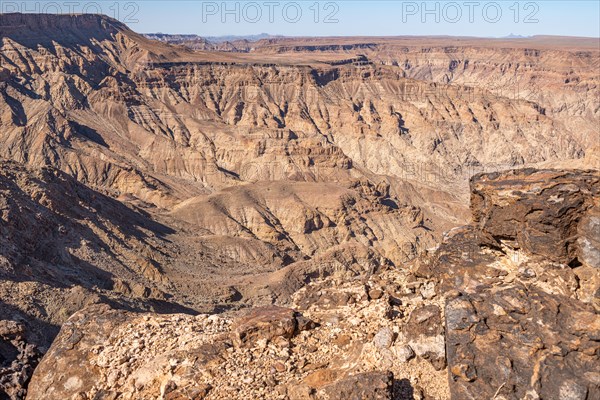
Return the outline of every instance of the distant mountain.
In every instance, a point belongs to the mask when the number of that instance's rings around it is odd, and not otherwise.
[[[219,43],[239,41],[244,41],[253,42],[265,39],[282,38],[282,35],[272,35],[265,33],[250,35],[236,35],[214,36],[207,36],[205,37],[194,34],[175,34],[153,33],[148,33],[143,35],[147,37],[147,38],[171,43],[175,43],[179,41],[198,41],[214,43]]]
[[[249,52],[253,48],[251,44],[266,39],[274,39],[283,38],[283,36],[275,36],[264,33],[256,35],[242,36],[233,36],[235,35],[203,37],[193,34],[176,34],[150,33],[144,35],[146,38],[176,45],[183,45],[193,50],[216,51],[239,52]]]
[[[279,35],[272,35],[265,33],[259,33],[261,34],[249,35],[236,35],[214,36],[206,37],[207,40],[214,43],[230,42],[233,41],[245,40],[253,42],[264,39],[281,38],[285,36]]]
[[[153,33],[146,34],[142,34],[146,37],[150,39],[168,42],[172,42],[177,40],[186,41],[196,41],[198,40],[207,41],[206,39],[198,35],[192,34],[175,34]]]
[[[522,39],[529,38],[532,36],[516,35],[512,33],[511,33],[508,35],[501,38],[512,39]]]

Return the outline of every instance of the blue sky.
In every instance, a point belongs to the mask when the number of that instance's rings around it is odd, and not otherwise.
[[[314,36],[341,35],[456,35],[494,37],[510,35],[534,35],[539,34],[600,37],[600,0],[584,1],[407,1],[314,1],[261,0],[251,1],[201,1],[197,0],[175,1],[151,0],[127,1],[87,1],[67,0],[27,2],[0,0],[0,11],[5,12],[15,11],[30,12],[100,12],[114,17],[126,23],[136,32],[191,33],[207,36],[256,34],[264,32],[272,34]]]

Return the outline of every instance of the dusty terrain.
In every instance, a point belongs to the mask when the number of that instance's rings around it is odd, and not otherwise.
[[[394,396],[398,398],[471,398],[471,393],[505,390],[507,400],[531,390],[541,396],[554,372],[533,372],[521,353],[513,355],[516,374],[534,383],[490,381],[487,360],[489,337],[464,340],[464,333],[448,328],[447,311],[454,292],[463,290],[479,316],[503,306],[471,299],[490,297],[449,278],[467,273],[447,262],[458,255],[433,251],[449,230],[469,223],[502,244],[465,236],[502,274],[492,271],[493,281],[476,290],[518,290],[502,279],[518,275],[509,257],[560,256],[550,266],[538,259],[535,269],[563,271],[525,289],[550,293],[548,302],[580,314],[593,328],[567,340],[570,370],[590,369],[586,377],[557,376],[556,382],[576,382],[566,389],[594,398],[598,387],[597,373],[587,366],[597,358],[596,311],[589,311],[598,295],[596,217],[583,217],[598,197],[597,171],[600,167],[600,50],[595,39],[542,37],[508,40],[437,37],[357,38],[281,38],[214,44],[179,39],[156,41],[135,33],[116,20],[96,15],[40,15],[0,14],[0,338],[0,385],[10,398],[23,398],[32,371],[63,325],[63,330],[39,368],[29,398],[194,398],[190,391],[209,398],[232,398],[231,391],[243,390],[240,398],[322,398],[345,386],[378,392],[356,396]],[[471,175],[524,167],[590,170],[561,174],[561,185],[583,194],[566,211],[560,208],[523,237],[512,231],[489,232],[485,221],[500,221],[489,204],[506,205],[505,194],[514,187],[539,194],[526,173],[507,180],[506,187],[468,188]],[[275,305],[294,308],[315,322],[302,333],[285,331],[286,341],[266,342],[242,351],[231,337],[242,307]],[[53,376],[49,371],[80,364],[86,372],[103,349],[88,353],[88,346],[107,346],[96,376],[81,377]],[[525,226],[562,197],[545,198],[519,221],[508,218],[500,226]],[[519,324],[544,301],[538,300],[511,323]],[[572,328],[570,320],[547,329],[561,333]],[[525,340],[516,333],[502,344],[508,348]],[[135,335],[156,345],[131,348]],[[372,343],[373,337],[391,336],[383,347]],[[143,370],[157,365],[166,368],[149,377]],[[213,364],[198,376],[196,362]],[[296,316],[275,314],[297,327]],[[544,171],[538,185],[557,178]],[[580,220],[591,221],[588,228],[574,228]],[[142,383],[127,380],[137,370]],[[468,358],[482,378],[473,377]],[[69,334],[84,340],[67,344]],[[233,371],[239,379],[224,383]],[[272,365],[274,353],[283,365]],[[551,334],[532,330],[544,339]],[[457,340],[458,350],[447,346]]]

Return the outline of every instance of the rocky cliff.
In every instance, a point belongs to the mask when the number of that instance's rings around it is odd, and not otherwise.
[[[445,305],[438,280],[453,269],[432,261],[430,276],[418,265],[413,273],[402,268],[436,244],[444,232],[468,222],[469,177],[477,172],[532,165],[597,168],[598,75],[599,52],[582,39],[487,42],[461,39],[378,38],[369,43],[359,38],[307,39],[270,39],[238,52],[226,47],[200,51],[150,40],[107,16],[4,14],[0,16],[0,323],[1,386],[8,395],[21,399],[33,368],[69,316],[88,305],[96,308],[78,315],[67,328],[87,338],[80,345],[131,332],[141,312],[160,326],[144,340],[168,339],[179,347],[180,330],[162,331],[160,325],[173,318],[194,324],[194,317],[157,316],[157,312],[214,313],[261,305],[295,306],[320,325],[314,336],[286,331],[293,346],[303,350],[319,341],[336,340],[297,366],[277,348],[272,349],[281,359],[275,376],[260,375],[285,396],[299,386],[297,396],[325,396],[348,387],[384,394],[422,391],[442,399],[457,391],[471,393],[488,380],[485,370],[468,385],[447,387],[444,383],[448,329],[442,326]],[[594,302],[598,240],[593,236],[597,223],[592,204],[597,197],[594,173],[543,173],[481,178],[474,187],[473,200],[477,249],[504,262],[514,254],[532,259],[532,254],[544,254],[543,269],[558,274],[564,282],[544,277],[534,289],[558,288],[578,313]],[[112,357],[97,373],[105,380],[94,388],[85,377],[56,377],[65,384],[59,390],[39,372],[32,398],[70,396],[155,396],[158,386],[165,397],[187,396],[178,387],[227,397],[231,387],[202,378],[207,387],[198,388],[184,379],[163,387],[147,376],[139,388],[123,377],[163,362],[171,350],[164,347],[115,373]],[[233,354],[236,363],[214,373],[224,379],[240,365],[250,365],[255,354],[225,350],[237,315],[227,314],[200,321],[193,329],[210,333],[196,344],[221,343],[211,354]],[[62,336],[47,358],[65,357],[64,366],[79,357],[78,339],[60,349]],[[366,347],[364,357],[354,354],[354,338],[365,344],[374,336],[385,345]],[[261,387],[244,375],[244,393],[260,393]],[[591,351],[586,347],[570,356],[579,367]],[[536,197],[550,178],[559,184]],[[412,364],[394,364],[395,357],[413,358]],[[577,382],[593,394],[592,379]],[[285,326],[300,324],[285,311]],[[331,357],[339,352],[350,359],[346,364]],[[266,369],[272,353],[262,354]],[[512,194],[512,185],[529,188]],[[483,351],[462,342],[471,353]],[[43,372],[56,368],[47,360]],[[100,319],[110,330],[96,327]]]
[[[513,49],[479,43],[459,48],[455,61],[448,49],[410,47],[405,61],[383,65],[378,61],[387,54],[404,54],[400,43],[381,43],[372,50],[373,63],[332,66],[362,48],[348,47],[342,55],[335,51],[266,51],[269,47],[247,54],[193,51],[148,40],[109,18],[98,16],[32,16],[2,15],[2,89],[3,115],[2,156],[38,166],[53,165],[90,185],[101,186],[168,208],[185,199],[244,182],[259,180],[343,180],[350,176],[370,178],[374,174],[412,180],[449,191],[467,193],[466,181],[474,170],[501,169],[550,160],[581,158],[594,143],[599,107],[597,100],[597,77],[591,72],[598,63],[598,51],[542,50],[526,52],[518,46]],[[55,27],[65,33],[51,41],[48,29]],[[506,86],[506,92],[489,87],[491,83]],[[535,97],[520,93],[538,87]],[[449,80],[440,77],[450,71],[456,76]],[[509,81],[516,75],[526,83]],[[461,68],[452,67],[453,63],[466,64]],[[420,59],[409,61],[418,52]]]
[[[597,107],[589,107],[597,90],[597,40],[593,38],[535,36],[530,38],[512,39],[489,39],[466,37],[408,37],[386,38],[286,38],[262,40],[252,46],[254,51],[267,54],[272,53],[308,52],[315,53],[350,53],[355,52],[365,55],[371,62],[395,67],[406,77],[435,83],[452,83],[464,86],[485,88],[497,96],[526,100],[539,104],[547,113],[574,127],[586,120],[592,124],[591,116],[597,117]]]
[[[453,398],[545,398],[592,399],[600,395],[598,362],[600,356],[598,347],[600,276],[598,258],[598,230],[592,227],[598,223],[598,195],[600,176],[597,171],[581,172],[549,170],[522,170],[499,174],[480,175],[471,180],[473,223],[452,233],[432,256],[417,260],[415,272],[419,276],[435,279],[445,297],[446,348],[449,366],[450,391]]]

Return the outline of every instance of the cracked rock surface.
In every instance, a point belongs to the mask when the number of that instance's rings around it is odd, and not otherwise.
[[[598,301],[600,283],[596,249],[592,243],[598,243],[600,231],[589,229],[597,217],[600,186],[600,176],[596,171],[580,172],[548,170],[519,170],[498,174],[479,175],[472,180],[473,224],[454,231],[431,257],[419,260],[417,269],[421,275],[434,277],[445,296],[446,343],[451,395],[453,399],[495,398],[500,399],[594,399],[600,397],[600,321]]]

